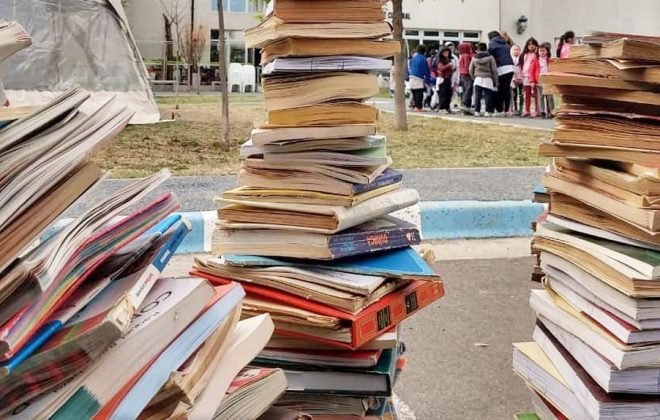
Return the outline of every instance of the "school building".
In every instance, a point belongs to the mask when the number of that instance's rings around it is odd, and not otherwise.
[[[540,42],[554,42],[565,30],[573,30],[578,36],[594,30],[652,35],[660,35],[660,0],[403,0],[405,40],[412,51],[419,42],[434,46],[447,41],[486,41],[488,32],[492,30],[507,31],[519,44],[532,35]],[[218,58],[218,39],[217,0],[130,0],[125,2],[126,12],[139,49],[148,67],[158,73],[158,64],[162,64],[165,53],[165,33],[164,14],[172,15],[176,5],[176,14],[182,28],[191,23],[191,16],[195,25],[202,25],[208,32],[209,40],[202,55],[203,83],[215,78]],[[224,0],[227,58],[231,62],[259,64],[259,52],[245,47],[243,31],[259,22],[263,13],[263,0]],[[386,4],[385,11],[391,17],[392,4]]]

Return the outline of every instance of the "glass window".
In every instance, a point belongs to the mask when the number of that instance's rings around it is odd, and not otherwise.
[[[436,38],[439,37],[439,31],[424,31],[424,37],[432,37]]]
[[[229,63],[245,63],[245,46],[242,44],[229,44]]]
[[[230,10],[232,12],[246,12],[246,3],[250,0],[229,0]]]
[[[261,5],[261,1],[257,0],[247,0],[247,4],[248,12],[256,12],[261,10],[262,9]]]
[[[470,32],[464,31],[463,33],[463,37],[466,38],[475,39],[479,39],[480,37],[480,32]]]
[[[447,38],[458,38],[459,36],[459,32],[457,31],[445,31],[444,33],[444,37]]]
[[[406,36],[419,36],[419,31],[417,30],[406,30],[405,33]]]

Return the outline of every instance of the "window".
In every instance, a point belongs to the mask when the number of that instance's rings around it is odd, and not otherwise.
[[[251,12],[256,12],[261,9],[262,2],[258,0],[223,0],[223,11],[228,12],[236,12],[240,13]],[[217,0],[208,0],[211,1],[211,7],[213,11],[217,11]]]
[[[245,63],[246,59],[245,47],[244,44],[229,44],[229,63]]]
[[[466,39],[472,39],[476,40],[480,39],[480,32],[464,31],[463,34],[463,38]]]
[[[459,32],[457,31],[445,31],[444,33],[444,37],[447,38],[459,38]]]
[[[417,30],[406,30],[405,32],[405,36],[419,36],[419,31]]]
[[[439,36],[439,31],[424,31],[424,37],[438,38]]]

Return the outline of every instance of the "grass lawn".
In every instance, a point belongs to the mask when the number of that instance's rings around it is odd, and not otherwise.
[[[241,143],[247,139],[254,120],[265,117],[260,96],[239,96],[230,98],[231,149],[228,153],[220,152],[219,98],[215,96],[186,96],[179,99],[179,110],[175,109],[174,98],[158,98],[163,119],[171,119],[174,112],[177,120],[158,124],[127,127],[96,159],[104,169],[111,170],[114,177],[134,177],[146,175],[166,166],[176,175],[216,175],[235,174],[238,167],[238,149]],[[409,117],[409,130],[405,132],[394,131],[392,114],[383,113],[379,124],[381,133],[387,136],[389,150],[396,168],[482,167],[495,166],[532,166],[545,164],[545,160],[537,156],[537,147],[541,142],[550,140],[550,132],[501,126],[494,124],[476,124],[418,117]]]

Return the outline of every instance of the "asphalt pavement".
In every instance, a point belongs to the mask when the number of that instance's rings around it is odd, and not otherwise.
[[[495,201],[504,200],[522,200],[531,198],[534,187],[539,184],[543,167],[529,167],[527,168],[480,168],[436,169],[419,169],[403,170],[404,186],[417,189],[423,201],[466,200]],[[172,177],[147,197],[143,202],[166,192],[174,192],[181,202],[183,211],[203,211],[216,209],[213,199],[223,191],[237,186],[236,176]],[[82,200],[67,213],[68,217],[80,214],[85,207],[85,203],[95,202],[132,181],[124,179],[110,179],[104,181],[97,189],[90,191],[87,199]]]

